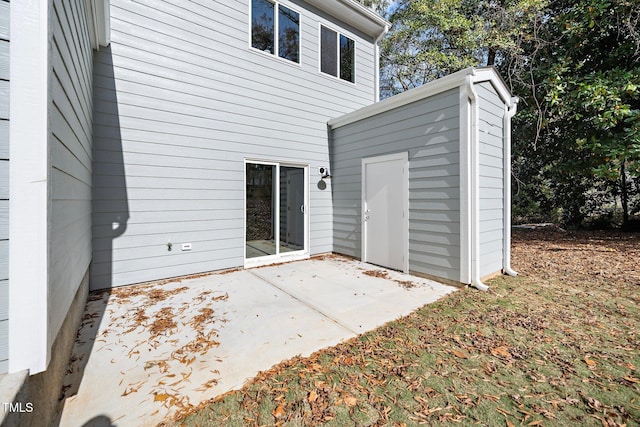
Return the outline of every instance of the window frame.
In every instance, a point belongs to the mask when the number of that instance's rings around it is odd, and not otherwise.
[[[302,13],[297,9],[279,0],[264,0],[274,5],[274,53],[264,51],[253,46],[253,0],[248,1],[249,17],[248,43],[250,50],[272,58],[275,58],[288,64],[292,64],[301,67],[302,65]],[[298,62],[286,58],[279,55],[280,43],[279,31],[280,29],[279,21],[280,5],[298,14]]]
[[[354,38],[331,26],[321,22],[319,22],[318,31],[318,69],[321,75],[329,77],[349,84],[356,85],[357,42]],[[323,27],[335,33],[336,33],[336,75],[327,73],[322,70],[322,29]],[[353,81],[348,80],[341,78],[341,37],[344,37],[353,43],[353,69],[352,73],[353,77]]]
[[[311,166],[309,163],[302,160],[293,159],[289,161],[284,161],[279,158],[261,157],[245,157],[243,164],[243,184],[243,230],[244,247],[243,252],[245,268],[256,267],[271,264],[275,262],[287,262],[297,260],[309,259],[311,251],[310,247],[311,219],[312,208],[311,201],[310,174]],[[282,253],[278,250],[276,254],[268,255],[261,257],[247,258],[246,247],[247,213],[247,174],[246,172],[248,164],[255,164],[275,166],[275,176],[277,176],[277,187],[274,191],[276,205],[280,207],[280,170],[281,166],[299,168],[304,170],[304,247],[302,250]],[[280,240],[280,231],[278,227],[278,243]],[[278,219],[281,216],[275,215]]]

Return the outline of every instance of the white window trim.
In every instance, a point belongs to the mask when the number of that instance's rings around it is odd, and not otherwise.
[[[355,86],[357,79],[356,75],[357,71],[357,42],[355,38],[339,30],[332,26],[322,22],[319,22],[318,29],[318,69],[321,75],[325,76],[334,80],[336,80]],[[326,73],[322,71],[322,26],[337,33],[336,43],[337,55],[337,65],[336,76]],[[340,78],[340,36],[344,36],[353,42],[354,57],[354,61],[353,65],[354,69],[354,82]]]
[[[249,0],[248,5],[248,14],[249,18],[248,27],[248,46],[250,51],[258,53],[266,57],[274,58],[287,64],[302,67],[302,32],[303,16],[301,12],[287,3],[277,0],[266,0],[274,5],[274,53],[272,54],[256,48],[252,46],[252,19],[253,21],[252,6],[253,0]],[[299,58],[298,62],[293,61],[279,56],[279,20],[278,16],[279,8],[279,4],[297,13],[299,18],[299,36],[298,40]]]

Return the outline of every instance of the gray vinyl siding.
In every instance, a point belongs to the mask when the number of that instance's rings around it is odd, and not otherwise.
[[[409,270],[458,281],[460,268],[460,212],[459,145],[459,91],[454,89],[333,130],[332,135],[332,182],[334,197],[334,251],[356,257],[361,257],[361,158],[401,152],[409,152]]]
[[[6,1],[0,1],[0,374],[6,373],[8,369],[8,321],[9,276],[8,272],[9,250],[9,57],[10,35],[9,27],[10,13],[10,3]]]
[[[50,54],[52,71],[50,77],[51,99],[50,110],[50,210],[49,263],[50,267],[49,284],[49,310],[50,314],[49,343],[54,340],[91,261],[91,196],[92,174],[92,51],[86,19],[85,2],[68,2],[61,0],[54,0],[50,24],[52,29],[53,41]]]
[[[310,165],[310,249],[312,254],[332,251],[332,213],[331,188],[319,190],[317,168],[330,164],[326,121],[371,103],[374,95],[374,50],[372,41],[299,1],[281,1],[301,14],[301,64],[295,64],[250,48],[249,0],[210,1],[194,0],[186,8],[180,0],[111,0],[111,45],[96,53],[94,75],[94,215],[91,287],[95,289],[240,266],[244,264],[244,160],[271,160]],[[318,35],[320,22],[339,28],[356,42],[356,85],[319,74]],[[182,252],[179,248],[182,243],[192,243],[192,251]],[[173,243],[173,251],[168,251],[167,242]]]
[[[10,2],[6,0],[0,0],[0,39],[8,41],[10,38]]]
[[[479,119],[480,167],[479,171],[480,179],[480,253],[481,277],[501,270],[503,265],[504,188],[503,124],[504,110],[504,104],[490,82],[476,84],[479,100]]]

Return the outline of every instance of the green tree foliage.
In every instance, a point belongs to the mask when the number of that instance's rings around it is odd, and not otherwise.
[[[565,222],[580,224],[587,216],[613,211],[617,199],[621,201],[624,224],[628,223],[630,215],[639,211],[637,179],[640,175],[640,54],[640,39],[639,35],[640,3],[623,0],[581,0],[552,3],[548,10],[549,19],[539,33],[540,37],[530,48],[534,54],[527,75],[522,76],[514,87],[523,100],[524,107],[515,123],[515,169],[524,185],[516,203],[536,201],[540,210],[544,207],[561,211]],[[547,194],[536,194],[542,187]]]
[[[548,0],[399,0],[389,18],[394,26],[383,44],[382,65],[382,91],[386,97],[421,85],[427,82],[470,66],[504,64],[511,75],[517,73],[526,62],[523,48],[535,35],[535,28],[543,18],[542,11]]]
[[[370,8],[375,11],[382,16],[387,16],[387,12],[393,1],[389,0],[357,0],[362,4]]]
[[[514,169],[516,194],[514,212],[523,216],[579,223],[588,215],[611,212],[621,202],[625,222],[640,209],[640,57],[640,2],[636,0],[400,0],[393,5],[388,18],[393,24],[391,32],[383,42],[381,86],[383,97],[407,90],[468,66],[495,65],[506,78],[515,94],[521,97],[520,110],[514,121]]]

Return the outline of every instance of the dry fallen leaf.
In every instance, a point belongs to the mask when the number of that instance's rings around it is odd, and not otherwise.
[[[584,360],[586,364],[590,367],[594,367],[596,366],[596,362],[586,357],[585,356]]]
[[[502,408],[498,407],[497,406],[496,410],[504,415],[513,415],[510,412]]]
[[[344,401],[347,406],[355,406],[357,403],[357,399],[354,397],[350,396],[344,398]]]
[[[460,351],[453,349],[455,350],[451,350],[451,353],[455,355],[457,357],[465,359],[468,359],[468,356]]]
[[[161,394],[156,394],[154,398],[154,401],[158,401],[162,402],[168,399],[169,397],[169,395],[168,394],[160,393]]]
[[[496,347],[491,350],[491,354],[495,356],[512,357],[512,354],[508,351],[506,346],[502,346],[500,347]]]
[[[593,409],[598,410],[603,406],[601,402],[594,398],[589,397],[585,397],[585,399],[584,399],[588,405],[590,407]]]
[[[314,390],[313,390],[309,393],[308,400],[310,402],[314,402],[316,401],[318,396],[316,391]]]
[[[284,412],[284,407],[285,401],[282,401],[278,407],[274,410],[273,409],[272,414],[275,418],[279,418],[283,416]]]

